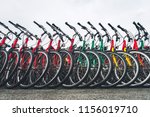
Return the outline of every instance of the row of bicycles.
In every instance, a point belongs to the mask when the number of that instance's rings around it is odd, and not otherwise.
[[[115,27],[108,23],[108,25],[114,34],[112,36],[105,27],[100,23],[98,24],[97,29],[91,22],[87,22],[88,27],[79,23],[76,24],[83,30],[82,34],[73,26],[66,22],[64,22],[72,34],[73,35],[69,35],[61,29],[56,25],[48,22],[44,23],[51,29],[46,28],[42,25],[34,21],[34,23],[40,31],[42,31],[41,35],[36,35],[31,32],[25,27],[17,23],[10,21],[8,22],[17,30],[12,30],[7,26],[4,23],[0,22],[0,26],[6,29],[5,31],[0,31],[0,88],[21,88],[25,89],[32,88],[59,88],[57,87],[66,88],[99,88],[122,87],[150,87],[150,40],[148,31],[146,30],[144,26],[137,22],[133,22],[133,26],[134,24],[137,34],[133,34],[128,30],[119,25]],[[32,44],[32,46],[28,46]]]

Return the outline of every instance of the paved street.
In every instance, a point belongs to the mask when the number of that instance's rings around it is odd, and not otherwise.
[[[14,90],[6,89],[0,89],[0,99],[5,99],[12,100],[16,99],[21,100],[27,99],[35,100],[33,99],[42,100],[56,100],[54,99],[63,100],[73,100],[75,99],[80,100],[78,99],[85,100],[90,100],[111,99],[122,99],[124,100],[129,99],[133,100],[134,99],[138,100],[141,99],[149,100],[150,98],[150,88],[128,88],[124,89],[44,89],[40,90],[34,89],[29,89],[25,90],[21,89],[12,89]]]

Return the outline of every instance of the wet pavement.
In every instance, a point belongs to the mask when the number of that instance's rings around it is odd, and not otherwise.
[[[75,100],[109,100],[107,99],[114,100],[121,100],[119,99],[128,100],[150,100],[150,88],[125,88],[121,89],[116,88],[112,89],[43,89],[39,90],[35,89],[25,89],[27,90],[19,89],[0,89],[0,99],[3,100],[3,99],[10,100],[36,100]]]

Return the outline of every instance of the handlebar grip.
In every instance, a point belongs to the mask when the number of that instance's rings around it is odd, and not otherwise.
[[[102,24],[100,22],[99,25],[103,28],[104,28]]]
[[[83,28],[83,26],[78,22],[77,24],[81,27]]]
[[[137,26],[136,22],[134,20],[133,24],[136,26]]]
[[[1,22],[0,21],[0,26],[1,24],[4,28],[9,29],[6,25]]]
[[[100,22],[99,24],[104,31],[106,31],[106,27],[105,29],[104,27]]]
[[[137,28],[137,25],[135,21],[133,23]]]
[[[113,30],[113,26],[109,23],[108,24]]]
[[[65,22],[66,25],[70,27],[71,26],[67,23],[69,22]]]
[[[64,23],[70,28],[73,29],[73,26],[72,26],[67,22]]]
[[[4,25],[1,21],[0,24],[0,25]]]
[[[109,23],[108,24],[112,29],[113,30],[116,32],[118,31]]]
[[[80,26],[83,26],[78,22],[77,24]]]
[[[47,24],[54,30],[52,31],[56,31],[54,27],[55,26],[53,26],[48,22],[45,23]]]
[[[127,32],[127,30],[123,28],[119,25],[117,27],[121,29],[122,31]]]
[[[90,22],[89,20],[87,23],[92,26],[93,26]]]
[[[40,28],[42,28],[42,26],[35,21],[32,21]]]
[[[9,23],[16,27],[16,24],[11,21],[8,21]]]
[[[137,24],[144,30],[146,29],[138,22]]]

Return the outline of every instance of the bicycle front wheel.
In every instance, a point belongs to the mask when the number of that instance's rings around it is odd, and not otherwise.
[[[67,88],[71,88],[78,87],[78,84],[79,86],[82,82],[83,81],[85,80],[88,74],[90,68],[90,64],[89,59],[85,53],[83,52],[78,51],[74,51],[73,56],[73,68],[71,73],[68,79],[63,85],[63,86]]]
[[[47,53],[43,51],[36,51],[38,52],[34,53],[33,57],[34,55],[34,58],[33,63],[29,73],[26,77],[26,80],[20,84],[20,87],[25,88],[29,88],[34,86],[35,85],[41,85],[42,81],[41,83],[43,77],[48,69],[49,63],[49,59]]]
[[[118,85],[124,78],[126,74],[127,70],[127,66],[125,61],[123,57],[118,54],[114,52],[108,52],[108,53],[111,58],[113,62],[113,71],[112,71],[110,76],[104,85],[101,86],[104,87],[114,87]]]

